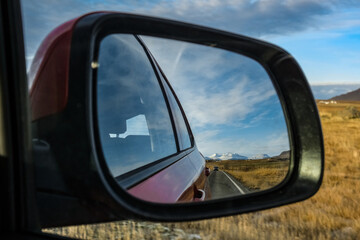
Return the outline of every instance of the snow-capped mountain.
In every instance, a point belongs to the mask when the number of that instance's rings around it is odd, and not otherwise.
[[[266,154],[258,154],[253,156],[252,155],[251,159],[265,159],[270,158],[270,156]]]
[[[213,154],[208,157],[211,159],[221,159],[219,158],[223,155],[216,153]]]
[[[220,153],[215,153],[207,157],[204,158],[207,160],[244,160],[249,159],[245,156],[243,156],[237,153],[233,153],[227,152],[229,153],[218,154]]]

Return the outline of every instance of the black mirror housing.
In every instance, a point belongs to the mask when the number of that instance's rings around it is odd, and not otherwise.
[[[35,83],[30,95],[33,109],[33,123],[34,144],[38,144],[35,150],[35,161],[37,173],[37,192],[42,226],[47,227],[91,223],[116,220],[128,218],[162,221],[185,221],[226,216],[265,209],[292,203],[309,198],[317,192],[322,182],[324,163],[324,153],[322,131],[315,101],[305,77],[300,67],[291,55],[277,46],[255,39],[226,32],[190,24],[150,17],[129,14],[100,12],[86,15],[67,23],[63,36],[66,43],[60,45],[55,41],[43,48],[56,49],[61,53],[61,64],[57,64],[63,75],[52,79],[53,83],[47,82],[52,78],[41,78],[41,72],[48,66],[44,63],[43,68],[34,66],[34,78],[43,79]],[[120,187],[110,173],[103,156],[97,132],[97,125],[94,115],[95,96],[94,91],[99,44],[104,37],[114,33],[137,34],[194,43],[223,49],[244,55],[260,63],[270,76],[282,105],[286,120],[290,137],[291,155],[290,171],[285,180],[277,187],[261,192],[220,200],[181,204],[160,204],[143,201],[130,195]],[[53,85],[58,99],[49,101],[47,94],[39,98],[45,86]],[[59,103],[45,112],[36,107],[38,102],[45,101]],[[39,153],[52,158],[39,158]],[[48,58],[47,64],[51,64],[51,53]],[[41,148],[41,143],[47,148]],[[36,152],[40,147],[42,152]]]

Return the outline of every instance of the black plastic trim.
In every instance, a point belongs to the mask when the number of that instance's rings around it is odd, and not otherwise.
[[[261,192],[224,200],[213,200],[205,203],[189,204],[163,205],[145,202],[127,195],[123,195],[119,188],[114,189],[123,203],[132,209],[136,209],[138,214],[152,219],[163,220],[186,220],[227,215],[267,208],[301,200],[310,196],[316,192],[320,185],[322,177],[323,159],[323,148],[321,128],[316,106],[310,89],[300,68],[290,54],[278,47],[261,41],[220,31],[178,22],[154,18],[127,14],[109,14],[97,20],[99,35],[104,35],[114,33],[128,33],[161,37],[207,45],[224,49],[242,54],[251,58],[258,62],[266,69],[273,81],[283,107],[289,130],[292,158],[292,166],[289,174],[280,187]],[[311,147],[306,144],[311,142]]]
[[[44,133],[45,140],[52,146],[62,175],[68,188],[68,194],[78,198],[77,208],[92,209],[92,213],[101,212],[96,218],[96,214],[84,215],[75,220],[69,219],[62,211],[62,207],[47,209],[57,215],[56,222],[47,221],[47,226],[76,224],[126,218],[162,221],[184,221],[232,215],[274,207],[303,200],[315,194],[320,187],[323,175],[324,155],[322,132],[316,105],[309,86],[301,69],[293,57],[282,49],[274,45],[258,40],[226,32],[190,24],[150,17],[129,14],[113,13],[95,13],[84,17],[78,21],[73,33],[69,79],[69,99],[65,110],[56,116],[57,128],[50,134]],[[148,202],[135,198],[122,189],[108,170],[106,162],[101,158],[101,147],[99,146],[94,119],[94,73],[90,63],[97,59],[96,39],[112,33],[123,33],[159,37],[195,43],[224,49],[250,57],[261,64],[271,77],[284,111],[289,133],[291,149],[291,164],[289,173],[284,182],[277,187],[266,191],[230,198],[183,204],[161,204]],[[195,143],[193,152],[198,151]]]

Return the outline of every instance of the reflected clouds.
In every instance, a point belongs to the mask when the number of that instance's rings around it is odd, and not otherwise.
[[[237,152],[242,154],[255,155],[263,152],[275,156],[281,152],[289,149],[289,143],[286,125],[280,103],[269,76],[260,64],[244,56],[216,48],[166,39],[141,36],[143,40],[161,67],[174,89],[184,109],[193,131],[199,149],[206,156],[216,152]]]
[[[158,80],[147,55],[143,47],[133,35],[119,34],[114,34],[105,37],[101,42],[99,50],[99,66],[97,70],[96,93],[97,110],[96,108],[100,140],[105,158],[112,174],[117,176],[141,166],[176,153],[177,149],[174,134],[167,107]],[[118,138],[114,138],[114,134],[117,134]]]
[[[149,37],[141,37],[144,41],[157,60],[173,86],[182,104],[185,108],[193,127],[201,127],[207,124],[227,124],[238,125],[248,114],[252,112],[256,104],[263,102],[276,95],[275,91],[269,78],[266,72],[258,63],[243,56],[223,50],[209,47],[181,42]]]

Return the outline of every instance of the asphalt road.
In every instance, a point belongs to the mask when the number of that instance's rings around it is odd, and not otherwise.
[[[231,175],[222,171],[212,171],[208,178],[209,183],[211,191],[211,195],[212,199],[221,198],[237,195],[247,194],[250,191],[245,187],[237,180]]]

